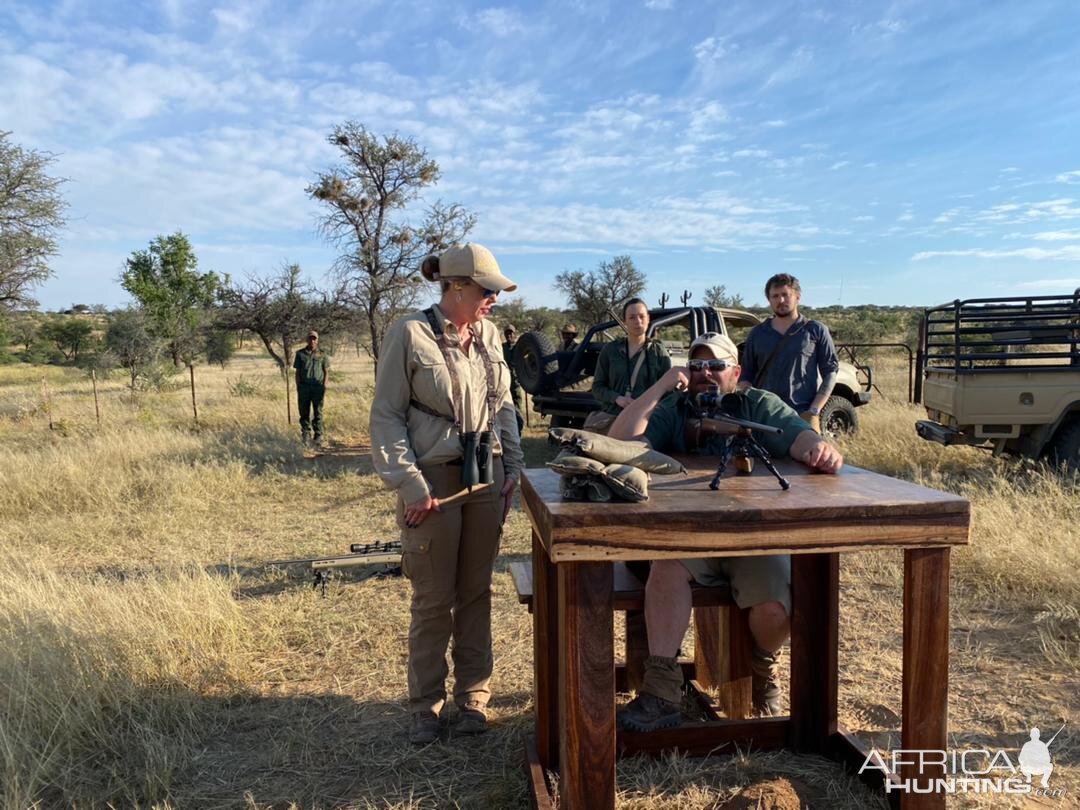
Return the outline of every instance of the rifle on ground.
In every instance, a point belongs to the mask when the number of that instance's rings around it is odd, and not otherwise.
[[[374,576],[389,576],[401,574],[402,545],[400,541],[387,541],[364,544],[351,544],[347,555],[313,558],[300,558],[269,561],[266,566],[309,565],[313,573],[313,588],[320,588],[325,597],[327,583],[333,570],[341,568],[380,564],[385,565],[390,564],[390,568],[372,570],[361,577],[361,581]]]

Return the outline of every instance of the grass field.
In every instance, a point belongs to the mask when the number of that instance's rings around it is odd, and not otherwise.
[[[98,383],[101,421],[96,420],[90,380],[74,369],[0,365],[0,799],[5,807],[287,807],[322,808],[521,807],[527,794],[520,764],[523,738],[531,726],[532,650],[529,616],[516,602],[506,565],[529,552],[529,525],[519,509],[511,513],[495,578],[495,668],[492,731],[480,738],[417,750],[405,743],[404,665],[409,585],[398,577],[355,582],[355,573],[332,582],[322,597],[300,570],[266,567],[268,560],[345,552],[349,543],[396,539],[391,497],[373,475],[366,449],[372,366],[360,357],[339,355],[327,397],[328,450],[318,457],[304,454],[285,418],[285,385],[264,356],[244,352],[226,368],[197,368],[199,423],[194,424],[186,376],[178,376],[161,391],[130,396],[120,376]],[[995,459],[980,450],[934,446],[917,438],[912,427],[921,410],[906,404],[906,367],[885,356],[874,361],[882,394],[860,412],[863,430],[840,444],[850,463],[962,494],[973,501],[973,542],[953,555],[950,746],[1017,749],[1033,725],[1052,730],[1067,724],[1053,745],[1053,786],[1066,796],[1041,800],[1037,807],[1080,807],[1080,541],[1080,485],[1033,464]],[[619,763],[620,808],[767,807],[770,791],[795,789],[809,807],[848,808],[885,806],[824,760],[779,753],[729,752],[706,759],[626,760]],[[875,552],[843,557],[841,715],[844,723],[881,749],[898,743],[901,566],[899,553]],[[524,441],[531,467],[549,455],[542,428],[535,420]],[[1011,806],[1002,797],[951,798],[949,806]]]

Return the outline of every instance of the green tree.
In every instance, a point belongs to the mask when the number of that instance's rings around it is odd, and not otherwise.
[[[46,322],[40,329],[40,334],[42,338],[53,343],[68,363],[78,363],[80,352],[86,349],[92,341],[93,326],[90,322],[80,317],[68,316],[60,316]]]
[[[223,370],[233,356],[235,349],[232,331],[212,325],[204,333],[204,339],[203,352],[208,362],[219,364]]]
[[[118,364],[126,370],[129,376],[131,389],[134,391],[139,377],[156,362],[160,353],[160,343],[151,330],[145,313],[137,309],[120,310],[112,316],[105,337],[105,345]]]
[[[338,296],[364,312],[369,340],[366,348],[377,364],[383,337],[392,322],[415,303],[422,281],[418,271],[422,258],[463,240],[475,223],[475,217],[459,205],[436,202],[420,217],[409,217],[405,210],[420,197],[422,191],[438,181],[439,167],[414,140],[395,135],[379,138],[360,124],[350,121],[334,128],[327,141],[339,150],[343,163],[321,174],[305,191],[326,206],[319,225],[325,237],[342,251],[335,264],[343,284]]]
[[[629,255],[615,256],[611,261],[601,261],[596,269],[589,271],[579,270],[560,273],[555,278],[554,287],[565,294],[569,305],[590,325],[610,320],[609,310],[628,298],[641,295],[646,286],[646,277],[636,266]]]
[[[746,307],[742,297],[736,294],[728,295],[725,285],[715,285],[707,288],[704,293],[704,300],[706,305],[717,308],[729,308],[742,309]]]
[[[200,346],[199,329],[221,283],[219,276],[214,272],[200,273],[197,268],[197,259],[187,237],[179,231],[172,235],[154,237],[147,250],[133,251],[121,276],[121,283],[146,312],[152,332],[164,341],[174,364],[178,366],[183,361],[188,365],[192,364]]]
[[[66,204],[59,191],[65,180],[49,176],[48,171],[56,159],[53,155],[23,148],[9,141],[10,132],[0,132],[0,308],[33,307],[36,303],[29,292],[52,274],[48,262],[57,252],[57,235],[65,224]]]

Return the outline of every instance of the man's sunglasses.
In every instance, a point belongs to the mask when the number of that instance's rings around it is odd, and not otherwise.
[[[688,361],[688,368],[692,371],[701,371],[706,370],[722,372],[729,368],[734,366],[735,364],[725,359],[714,359],[692,359]]]

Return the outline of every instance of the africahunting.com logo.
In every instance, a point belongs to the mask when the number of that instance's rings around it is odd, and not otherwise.
[[[859,771],[881,770],[885,779],[885,792],[916,793],[935,793],[1024,794],[1049,798],[1063,798],[1065,790],[1051,788],[1049,781],[1054,768],[1049,748],[1065,726],[1063,725],[1047,742],[1042,741],[1040,728],[1031,728],[1027,741],[1010,755],[1009,750],[984,748],[944,750],[918,749],[896,749],[884,754],[875,748],[871,749]],[[912,770],[925,775],[916,778],[903,777]],[[902,774],[900,778],[889,778],[890,774]]]

